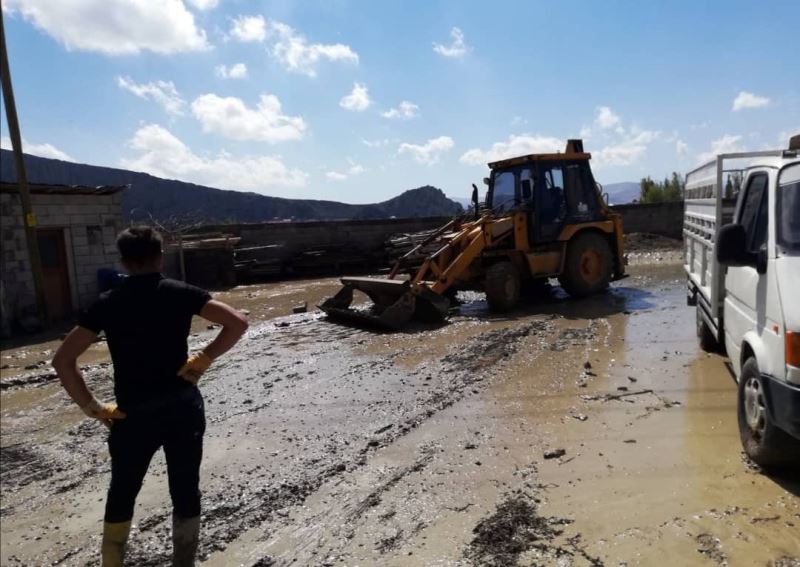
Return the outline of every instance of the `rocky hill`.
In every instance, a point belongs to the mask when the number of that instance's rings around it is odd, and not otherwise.
[[[123,207],[126,218],[146,218],[148,213],[159,219],[185,215],[191,215],[209,222],[259,222],[290,219],[295,220],[371,219],[395,217],[432,217],[453,215],[462,212],[462,206],[447,198],[441,190],[429,185],[409,190],[394,198],[375,204],[356,205],[332,201],[278,198],[254,193],[218,189],[175,180],[163,179],[144,173],[43,158],[26,154],[25,161],[30,182],[75,185],[131,185],[123,194]],[[0,180],[13,182],[16,178],[12,153],[8,150],[0,150]]]

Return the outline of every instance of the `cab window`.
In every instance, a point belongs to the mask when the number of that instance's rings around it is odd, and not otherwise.
[[[566,207],[570,216],[574,218],[586,218],[590,217],[595,213],[597,206],[597,199],[593,180],[589,171],[588,164],[578,163],[564,165]]]
[[[509,211],[515,208],[516,201],[515,184],[515,177],[513,172],[508,171],[495,174],[493,182],[493,188],[492,205],[495,210],[499,212]]]
[[[739,218],[739,222],[745,229],[747,250],[751,252],[757,252],[767,243],[767,224],[768,220],[767,195],[768,176],[764,173],[756,173],[749,179],[742,203]]]

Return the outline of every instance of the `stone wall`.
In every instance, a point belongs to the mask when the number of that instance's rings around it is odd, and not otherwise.
[[[203,231],[219,231],[242,237],[238,247],[261,246],[275,244],[282,246],[278,254],[289,258],[300,252],[318,247],[337,247],[350,248],[367,253],[383,248],[384,243],[389,236],[399,233],[411,233],[436,228],[448,222],[450,218],[430,218],[359,220],[248,224],[209,226],[203,227]]]
[[[639,232],[647,232],[677,239],[682,239],[683,214],[684,205],[683,201],[663,203],[615,205],[611,207],[614,211],[622,214],[624,233]]]
[[[121,204],[122,192],[110,194],[73,195],[38,193],[31,195],[32,206],[37,218],[38,228],[63,228],[73,308],[77,311],[88,307],[98,296],[97,269],[115,267],[118,255],[115,246],[116,235],[123,228]],[[2,221],[2,254],[0,258],[0,280],[2,284],[2,319],[5,332],[12,319],[18,320],[36,314],[35,298],[19,197],[17,193],[1,193],[0,198],[0,217]]]
[[[417,218],[413,219],[400,219],[333,221],[223,225],[211,227],[203,227],[202,231],[215,230],[241,237],[240,247],[259,246],[277,244],[282,246],[281,253],[289,257],[301,251],[316,247],[350,247],[367,252],[380,249],[388,237],[396,233],[415,232],[436,228],[448,222],[449,218]],[[625,232],[648,232],[675,238],[682,238],[683,201],[671,203],[619,205],[610,208],[622,214]]]

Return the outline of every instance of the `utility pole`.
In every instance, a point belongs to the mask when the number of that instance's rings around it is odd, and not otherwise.
[[[22,149],[21,137],[12,86],[5,36],[2,10],[0,10],[0,79],[11,141],[14,155],[18,189],[23,213],[23,220],[37,306],[41,325],[47,324],[48,318],[44,288],[44,280],[36,230],[37,222],[32,208]]]

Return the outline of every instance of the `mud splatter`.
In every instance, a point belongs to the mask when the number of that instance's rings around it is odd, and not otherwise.
[[[564,543],[559,543],[559,538],[564,532],[562,526],[573,523],[569,519],[543,517],[538,513],[536,501],[524,492],[518,491],[507,496],[491,515],[481,520],[473,530],[474,537],[465,553],[465,557],[474,565],[494,567],[509,567],[517,565],[521,556],[530,552],[535,556],[535,565],[544,561],[551,562],[563,558],[571,558],[577,555],[583,557],[590,565],[599,567],[603,565],[599,559],[589,556],[580,546],[580,536],[568,537]]]

